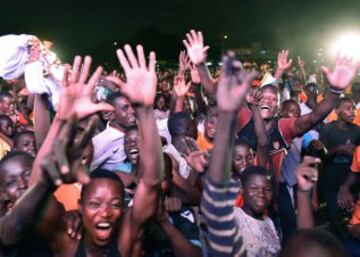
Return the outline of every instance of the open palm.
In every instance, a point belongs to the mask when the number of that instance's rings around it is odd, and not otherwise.
[[[204,42],[202,32],[196,32],[192,29],[189,33],[186,34],[187,40],[183,40],[183,42],[187,50],[188,55],[191,61],[194,65],[198,65],[204,63],[206,59],[207,55],[207,50],[209,49],[209,45],[204,47]]]
[[[121,92],[127,96],[131,102],[135,104],[139,104],[145,106],[152,106],[154,102],[156,91],[157,79],[155,69],[155,52],[150,52],[149,63],[147,66],[146,64],[143,47],[140,45],[137,46],[137,59],[135,56],[130,46],[125,44],[124,51],[120,48],[117,52],[118,57],[121,64],[124,70],[126,78],[126,83],[122,85]]]
[[[82,60],[80,56],[76,56],[74,60],[71,76],[68,69],[65,70],[64,78],[62,84],[63,87],[60,94],[60,98],[57,115],[59,119],[67,120],[71,115],[76,114],[79,119],[87,117],[97,112],[104,111],[112,111],[113,107],[106,103],[95,103],[92,99],[95,85],[102,73],[102,68],[98,67],[88,81],[88,78],[92,60],[89,56],[85,57],[82,70],[80,72],[80,68],[82,65]]]
[[[353,61],[353,60],[346,57],[343,57],[337,56],[333,70],[331,71],[328,67],[324,66],[321,67],[327,78],[331,86],[332,87],[338,90],[342,90],[348,87],[350,84],[356,73],[357,67],[357,66]]]

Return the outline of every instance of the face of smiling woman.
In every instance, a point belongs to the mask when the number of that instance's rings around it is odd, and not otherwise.
[[[87,187],[86,192],[83,196],[80,207],[83,219],[83,223],[85,230],[85,237],[87,241],[97,246],[103,246],[108,244],[114,236],[117,236],[117,232],[123,212],[123,188],[119,183],[113,180],[105,178],[98,178],[96,179],[92,179],[90,183]]]

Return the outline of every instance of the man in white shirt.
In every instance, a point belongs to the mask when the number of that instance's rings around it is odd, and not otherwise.
[[[94,137],[92,141],[94,146],[94,156],[93,161],[91,164],[91,170],[93,170],[100,167],[104,169],[112,170],[116,170],[116,167],[124,161],[126,157],[124,151],[124,133],[127,128],[132,126],[136,124],[136,117],[135,112],[131,104],[126,97],[119,92],[115,92],[110,95],[107,101],[114,106],[114,119],[108,123],[106,129],[102,132]]]

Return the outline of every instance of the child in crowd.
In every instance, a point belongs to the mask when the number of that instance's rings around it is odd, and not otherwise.
[[[13,142],[12,138],[15,129],[12,120],[6,115],[0,115],[0,159],[4,157],[11,149],[13,146]]]

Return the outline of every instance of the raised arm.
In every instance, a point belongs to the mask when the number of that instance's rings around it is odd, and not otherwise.
[[[235,131],[235,122],[236,116],[241,105],[249,88],[249,84],[254,77],[255,73],[247,74],[239,68],[241,66],[240,62],[234,60],[234,53],[229,53],[223,60],[223,69],[221,74],[217,91],[218,117],[218,125],[214,147],[210,161],[210,165],[204,187],[201,205],[204,219],[208,229],[208,234],[206,235],[210,253],[211,256],[245,256],[246,254],[233,214],[234,203],[238,188],[234,183],[229,183],[231,171],[232,148]]]
[[[70,77],[67,69],[65,74],[59,102],[58,111],[55,117],[48,133],[38,153],[34,163],[33,171],[30,178],[29,185],[33,184],[39,177],[41,173],[41,161],[51,150],[52,145],[58,135],[62,122],[68,120],[72,115],[76,114],[79,120],[85,118],[97,112],[104,111],[111,111],[114,109],[111,105],[104,103],[95,104],[92,100],[93,93],[96,82],[99,79],[103,69],[99,66],[88,80],[92,59],[89,56],[85,57],[83,64],[81,57],[77,56],[74,60]]]
[[[51,124],[50,119],[50,112],[45,95],[35,95],[34,108],[34,129],[36,141],[36,145],[37,149],[40,149],[50,129]]]
[[[188,55],[193,65],[195,65],[200,77],[201,83],[204,87],[206,91],[213,95],[216,93],[216,81],[212,78],[210,73],[206,65],[207,52],[210,46],[204,46],[204,41],[203,36],[201,31],[196,32],[196,31],[192,30],[186,34],[187,40],[182,40],[187,50]]]
[[[257,90],[252,90],[247,96],[246,98],[249,105],[250,105],[250,109],[252,113],[255,126],[255,132],[257,139],[257,147],[256,151],[258,163],[258,165],[262,166],[266,168],[267,168],[269,161],[269,154],[267,142],[267,139],[265,123],[262,117],[261,116],[259,106],[259,101],[261,100],[262,96],[262,95],[261,91]]]
[[[322,69],[326,76],[328,81],[329,81],[330,87],[323,101],[317,104],[312,112],[306,115],[299,117],[295,122],[296,134],[299,136],[305,133],[318,123],[325,119],[325,118],[333,109],[339,97],[343,90],[347,88],[350,84],[356,73],[357,69],[357,65],[350,59],[346,57],[342,57],[338,56],[335,62],[334,68],[332,71],[328,68],[322,65]]]
[[[311,192],[317,182],[318,178],[318,172],[316,167],[321,161],[320,159],[309,156],[305,156],[302,163],[298,167],[296,171],[296,175],[298,184],[297,197],[298,201],[297,205],[298,205],[297,221],[298,229],[309,229],[314,227],[314,219],[312,210],[311,197]]]
[[[191,86],[191,82],[186,83],[184,75],[179,75],[174,78],[174,90],[176,97],[175,109],[175,113],[183,111],[183,105],[184,99]]]
[[[288,59],[289,51],[290,50],[283,50],[278,54],[277,67],[274,77],[275,77],[276,81],[279,81],[286,70],[290,68],[292,63],[292,59]]]
[[[155,53],[151,51],[148,65],[146,61],[143,48],[140,44],[136,47],[137,53],[137,58],[129,45],[125,45],[124,50],[119,49],[117,52],[120,63],[124,70],[126,78],[126,84],[121,88],[121,92],[127,96],[134,106],[137,114],[140,136],[140,160],[139,169],[140,179],[134,197],[134,204],[127,217],[128,224],[126,228],[131,229],[131,243],[139,239],[139,234],[146,221],[155,215],[158,207],[159,187],[164,175],[163,160],[163,155],[161,149],[161,144],[153,112],[153,105],[156,92],[157,77],[155,71]],[[124,241],[124,236],[119,238]],[[125,242],[120,242],[121,245]],[[129,244],[129,242],[124,243]]]
[[[59,134],[52,147],[49,154],[47,154],[41,162],[41,174],[35,182],[21,198],[16,203],[10,212],[0,218],[0,241],[6,245],[14,245],[24,237],[35,224],[43,222],[43,211],[45,205],[49,204],[48,200],[58,185],[64,182],[71,183],[77,180],[84,183],[89,180],[81,167],[81,160],[80,158],[82,153],[81,142],[74,146],[74,136],[71,132],[77,124],[76,119],[71,118],[67,125],[63,124]],[[63,213],[63,209],[56,208],[57,212],[53,213],[51,222],[44,221],[47,224],[58,225]],[[54,231],[49,227],[41,226],[45,231],[38,231],[44,235],[54,236]],[[89,140],[89,135],[82,140]],[[85,133],[89,133],[89,129],[87,129]],[[73,149],[70,152],[70,145]],[[71,152],[71,158],[68,157]],[[94,127],[94,123],[90,126]]]

